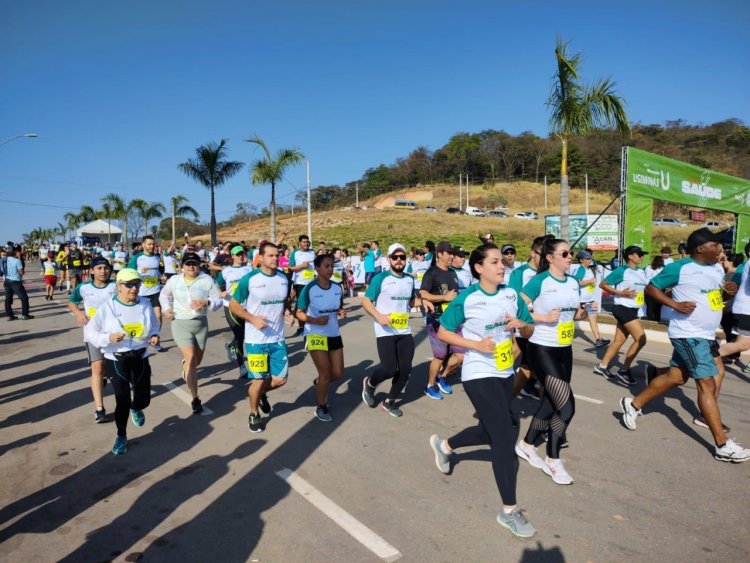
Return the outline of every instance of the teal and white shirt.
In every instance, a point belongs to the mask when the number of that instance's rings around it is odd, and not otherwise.
[[[156,294],[161,290],[160,277],[160,257],[155,254],[146,255],[145,253],[139,252],[132,257],[128,264],[128,268],[136,269],[142,281],[142,286],[139,293],[140,296],[148,296]]]
[[[514,262],[512,267],[506,266],[505,267],[503,285],[508,285],[510,281],[510,277],[515,270],[519,268],[523,265],[520,261],[514,261]]]
[[[132,305],[122,303],[114,297],[105,301],[99,308],[96,315],[84,326],[84,340],[102,351],[106,359],[115,360],[114,354],[139,349],[147,348],[149,339],[160,334],[159,324],[149,300],[141,297]],[[120,342],[110,342],[109,335],[115,333],[125,333],[126,337]]]
[[[231,299],[231,295],[236,288],[241,278],[253,270],[251,264],[243,264],[245,265],[237,266],[231,265],[224,268],[218,275],[216,281],[217,286],[223,291],[228,291],[229,295],[224,298],[224,306],[229,308],[229,303]]]
[[[459,292],[464,290],[472,285],[473,279],[471,272],[463,268],[459,268],[461,269],[451,267],[450,269],[455,272],[457,277],[458,281]]]
[[[411,334],[409,323],[410,303],[414,295],[414,278],[407,275],[399,276],[388,270],[374,276],[365,294],[367,298],[371,300],[377,311],[390,317],[391,321],[389,327],[384,327],[377,321],[373,321],[376,338],[396,335]]]
[[[113,255],[113,270],[116,272],[124,268],[125,268],[126,264],[128,260],[128,253],[124,251],[116,250]]]
[[[419,290],[421,286],[422,279],[425,273],[430,267],[430,263],[426,260],[422,261],[416,260],[410,263],[407,270],[407,273],[413,276],[415,280],[415,290]]]
[[[706,265],[699,264],[691,258],[685,258],[664,267],[661,273],[651,280],[651,284],[660,290],[672,289],[672,299],[678,302],[691,301],[696,303],[696,307],[691,314],[687,315],[674,310],[673,315],[668,327],[668,337],[673,338],[702,338],[715,341],[716,330],[720,324],[724,305],[722,295],[724,272],[718,264]]]
[[[537,275],[537,271],[531,267],[529,263],[524,263],[524,264],[513,270],[506,286],[516,290],[520,294],[523,288],[533,277]]]
[[[344,279],[346,278],[345,264],[343,259],[335,260],[334,258],[333,265],[333,272],[331,280],[338,284],[342,284]]]
[[[302,251],[304,250],[296,250],[291,253],[289,260],[289,266],[291,267],[299,265],[305,262],[309,262],[309,265],[303,270],[293,272],[292,283],[295,285],[306,285],[315,279],[315,272],[313,263],[316,256],[316,253],[312,250]]]
[[[461,328],[463,337],[469,340],[480,341],[489,336],[496,342],[495,354],[486,354],[467,348],[464,358],[462,370],[462,381],[491,377],[509,378],[513,376],[513,334],[504,328],[507,324],[506,315],[528,323],[534,323],[525,303],[516,290],[508,288],[500,287],[492,294],[485,292],[479,284],[473,284],[450,303],[440,320],[440,324],[447,330],[454,332]]]
[[[738,290],[733,299],[732,310],[733,314],[750,315],[750,287],[748,277],[750,273],[750,269],[742,267],[746,264],[742,263],[735,271],[731,281],[735,282],[738,286]]]
[[[182,274],[172,276],[163,287],[159,297],[159,302],[163,311],[173,310],[174,319],[181,320],[188,320],[206,317],[208,310],[215,311],[222,307],[223,301],[220,293],[213,279],[210,275],[200,272],[196,278],[189,280]],[[193,300],[208,300],[208,306],[197,310],[192,308],[191,304]]]
[[[535,329],[528,342],[551,347],[563,347],[572,345],[575,327],[574,316],[580,305],[579,283],[572,277],[566,274],[564,279],[556,279],[548,270],[532,278],[522,289],[522,294],[527,296],[531,300],[534,313],[546,314],[556,309],[560,309],[560,315],[558,321],[554,323],[535,322]]]
[[[321,287],[317,279],[303,287],[297,302],[297,308],[305,312],[312,317],[328,316],[328,321],[326,325],[306,323],[304,327],[304,336],[314,334],[329,337],[335,337],[340,336],[340,332],[337,314],[339,309],[343,306],[343,291],[341,285],[332,281],[327,289]]]
[[[598,265],[595,270],[586,267],[581,264],[575,264],[571,266],[570,273],[578,282],[584,281],[589,282],[593,282],[588,285],[580,286],[581,302],[586,303],[597,301],[599,285],[602,280],[602,269]]]
[[[93,281],[87,282],[77,285],[68,299],[71,303],[78,305],[82,304],[88,319],[92,319],[96,314],[98,309],[106,302],[112,299],[116,293],[116,283],[110,280],[103,286],[96,286]]]
[[[165,251],[163,254],[164,274],[176,274],[179,263],[175,256]]]
[[[285,305],[289,291],[289,281],[282,271],[278,270],[274,275],[267,275],[259,268],[243,276],[232,293],[232,298],[242,304],[246,311],[253,315],[264,318],[268,326],[261,331],[249,322],[245,322],[245,342],[249,344],[266,344],[284,341],[284,313]]]
[[[645,271],[642,269],[625,266],[620,266],[604,278],[605,282],[619,291],[630,290],[634,290],[637,295],[633,298],[629,298],[618,296],[614,296],[614,304],[623,306],[629,308],[635,308],[640,309],[638,316],[645,316],[645,302],[644,291],[648,283]]]

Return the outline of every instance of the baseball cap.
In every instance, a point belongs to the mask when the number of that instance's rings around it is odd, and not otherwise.
[[[200,264],[201,260],[198,254],[194,252],[187,252],[183,255],[182,262],[184,264],[191,263]]]
[[[406,252],[405,248],[402,244],[398,243],[392,243],[388,248],[387,256],[391,256],[398,250],[402,250],[405,254]]]
[[[704,227],[693,232],[689,236],[686,243],[686,250],[691,251],[704,244],[710,242],[721,243],[721,237]]]
[[[465,258],[466,254],[465,250],[463,248],[459,247],[453,247],[451,251],[451,253],[455,256],[462,257],[460,258]]]
[[[515,253],[516,249],[514,245],[510,244],[505,244],[507,245],[503,245],[501,249],[501,253],[505,253],[511,251]]]
[[[140,281],[140,277],[138,273],[135,269],[129,268],[124,268],[117,273],[116,280],[117,283],[124,283],[137,280]]]
[[[591,259],[592,257],[591,253],[587,251],[582,251],[578,253],[577,258],[580,259]]]
[[[450,242],[443,240],[438,243],[436,247],[436,252],[452,252],[453,248],[453,246]]]
[[[236,255],[245,252],[245,248],[240,245],[236,245],[238,246],[234,246],[231,250],[231,255]]]
[[[625,249],[623,255],[626,257],[632,254],[637,254],[641,256],[643,256],[649,253],[642,250],[640,246],[635,245],[631,245]]]
[[[105,257],[101,256],[95,256],[91,261],[91,265],[90,263],[91,268],[93,268],[99,265],[105,265],[109,267],[111,267],[111,265],[107,259]]]

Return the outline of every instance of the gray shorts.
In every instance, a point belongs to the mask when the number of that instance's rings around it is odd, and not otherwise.
[[[94,362],[104,360],[104,357],[100,350],[88,342],[85,342],[86,347],[88,356],[88,364],[90,365]]]
[[[207,317],[201,317],[194,319],[174,319],[171,324],[172,335],[175,343],[179,346],[196,347],[202,350],[205,349],[208,336],[208,322]]]

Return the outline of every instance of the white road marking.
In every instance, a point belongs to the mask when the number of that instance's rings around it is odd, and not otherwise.
[[[604,404],[604,401],[603,401],[585,396],[584,395],[574,394],[574,397],[577,399],[595,404],[599,405]]]
[[[169,382],[164,383],[164,385],[168,389],[184,402],[190,406],[192,402],[192,396],[181,388],[180,388]],[[203,410],[200,414],[203,416],[209,416],[214,414],[212,410],[205,406],[203,406]]]
[[[403,557],[400,552],[386,541],[328,498],[289,468],[284,468],[276,472],[277,476],[284,480],[310,503],[322,512],[368,549],[384,561],[391,562]]]

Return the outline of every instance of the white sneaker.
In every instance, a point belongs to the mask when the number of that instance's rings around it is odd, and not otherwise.
[[[559,459],[553,460],[547,457],[543,460],[545,464],[543,468],[544,473],[550,476],[556,484],[565,485],[573,484],[574,480],[567,471],[564,465],[564,459]]]
[[[236,357],[235,353],[231,344],[231,342],[225,341],[224,345],[227,358],[227,361],[231,362],[236,361]]]
[[[714,456],[716,460],[735,463],[741,463],[750,459],[750,449],[744,448],[730,438],[721,448],[715,445],[715,451]]]
[[[642,413],[640,409],[635,409],[632,405],[632,399],[628,397],[623,397],[620,401],[620,405],[623,413],[622,420],[627,429],[634,431],[636,428],[636,420],[638,416],[642,416]]]
[[[527,444],[524,440],[520,440],[515,447],[515,451],[518,456],[528,462],[533,467],[540,469],[544,469],[546,465],[543,459],[538,454],[533,445]]]

